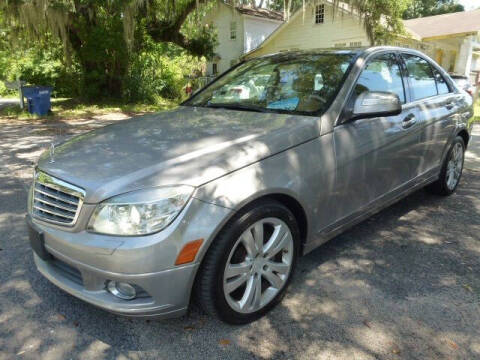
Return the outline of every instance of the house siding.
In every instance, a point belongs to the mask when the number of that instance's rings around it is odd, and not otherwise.
[[[206,22],[214,25],[216,29],[218,44],[214,52],[219,55],[219,59],[207,62],[207,75],[212,75],[213,73],[212,67],[216,62],[218,74],[230,69],[232,60],[236,60],[243,54],[244,40],[244,24],[242,16],[239,12],[226,5],[219,2],[206,18]],[[230,39],[230,26],[231,22],[236,22],[236,27],[237,37],[234,41]]]
[[[307,5],[304,13],[300,11],[291,18],[288,24],[284,25],[286,29],[277,33],[272,35],[272,39],[259,49],[248,55],[250,57],[290,50],[296,50],[334,47],[339,44],[344,44],[348,47],[352,43],[360,44],[360,46],[368,46],[370,42],[362,25],[359,19],[349,14],[338,10],[334,11],[333,7],[329,4],[325,4],[325,19],[323,24],[315,24],[314,20],[314,5]]]
[[[260,19],[250,16],[244,15],[244,47],[243,52],[246,53],[253,50],[257,47],[276,29],[283,23],[279,21],[270,20],[266,19]]]
[[[217,72],[221,73],[227,70],[245,53],[252,50],[262,43],[282,22],[274,20],[247,15],[241,13],[230,6],[218,1],[214,7],[205,18],[204,23],[213,25],[216,28],[218,45],[215,49],[216,59],[207,62],[207,75],[213,75],[213,64],[217,64]],[[237,38],[234,40],[230,39],[230,26],[232,22],[236,22],[236,28]]]

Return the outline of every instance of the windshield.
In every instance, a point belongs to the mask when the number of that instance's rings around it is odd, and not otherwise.
[[[246,62],[229,72],[187,101],[184,105],[207,107],[217,107],[266,112],[283,112],[305,114],[317,114],[326,110],[342,83],[343,78],[350,64],[353,60],[354,54],[331,54],[299,55],[294,58],[290,56],[278,56],[255,59]]]

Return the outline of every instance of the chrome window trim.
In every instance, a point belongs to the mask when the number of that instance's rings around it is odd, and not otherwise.
[[[72,227],[76,224],[83,204],[86,192],[81,188],[54,177],[42,171],[34,172],[33,192],[31,202],[31,213],[32,217],[40,221],[54,224],[66,227]],[[35,198],[36,200],[35,192],[45,193],[35,187],[37,183],[65,193],[74,196],[78,198],[78,203],[71,222],[66,222],[58,221],[40,216],[33,210],[39,208],[35,204]],[[66,199],[61,201],[74,204],[75,203]],[[51,212],[41,208],[40,211]],[[47,196],[53,197],[52,195],[47,193]]]

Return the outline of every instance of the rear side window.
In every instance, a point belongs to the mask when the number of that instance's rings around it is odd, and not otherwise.
[[[417,100],[437,95],[437,91],[436,82],[430,65],[426,60],[415,55],[403,54],[405,60],[410,86],[412,92],[413,100]]]
[[[437,69],[433,69],[433,73],[436,81],[438,93],[440,95],[449,93],[450,91],[449,87],[445,79],[440,73]]]
[[[400,67],[394,54],[386,54],[384,55],[380,55],[369,62],[361,74],[357,82],[355,89],[355,94],[358,95],[365,91],[378,91],[394,93],[398,95],[402,103],[405,103],[405,96]]]

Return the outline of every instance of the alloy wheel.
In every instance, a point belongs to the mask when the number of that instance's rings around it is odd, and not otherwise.
[[[453,190],[457,185],[459,181],[461,174],[463,166],[463,160],[464,154],[462,145],[460,143],[456,143],[452,149],[449,161],[447,165],[447,176],[446,180],[448,189]]]
[[[260,310],[273,300],[286,284],[292,267],[294,252],[294,242],[291,231],[285,222],[277,218],[265,218],[254,223],[238,238],[230,252],[225,268],[223,278],[223,291],[227,302],[233,310],[243,313],[251,313]]]

